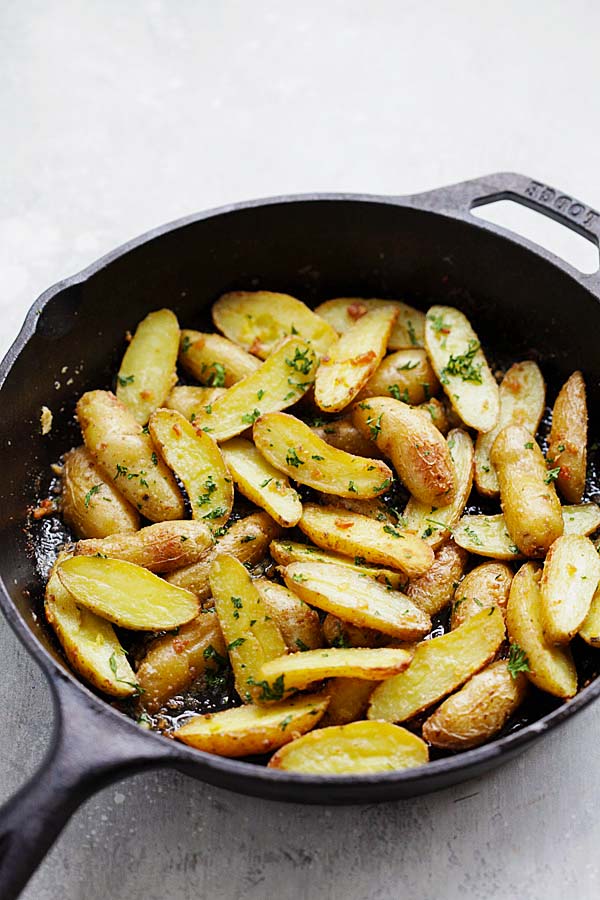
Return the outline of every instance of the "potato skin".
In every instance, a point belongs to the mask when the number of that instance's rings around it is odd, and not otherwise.
[[[328,682],[325,691],[330,701],[326,712],[321,722],[321,727],[350,724],[348,723],[364,718],[370,697],[376,683],[354,678],[334,678]]]
[[[562,535],[564,526],[560,503],[553,483],[549,478],[541,448],[527,430],[520,426],[505,427],[498,435],[491,450],[491,459],[497,473],[500,490],[501,503],[507,528],[516,546],[528,557],[544,556],[554,541]]]
[[[312,428],[315,434],[332,446],[356,456],[361,456],[369,458],[381,458],[383,454],[370,439],[363,436],[353,423],[351,417],[347,416]]]
[[[277,583],[261,577],[254,582],[270,615],[278,626],[289,652],[295,652],[320,648],[323,644],[323,636],[319,616],[314,610],[287,588]]]
[[[457,587],[454,596],[451,618],[451,629],[456,629],[468,619],[475,615],[483,608],[498,606],[504,615],[506,609],[513,577],[513,573],[509,566],[501,562],[485,562],[470,571]]]
[[[416,348],[400,350],[385,357],[358,396],[359,400],[375,396],[391,396],[413,405],[424,403],[440,391],[439,382],[424,350]]]
[[[468,553],[460,547],[453,540],[449,540],[436,551],[435,559],[431,567],[424,575],[411,580],[405,593],[418,607],[431,616],[438,613],[449,604],[454,595],[455,585],[461,580],[468,558]]]
[[[374,648],[389,645],[391,638],[382,632],[366,627],[360,627],[349,622],[344,621],[331,613],[327,613],[322,625],[322,632],[327,644],[332,647],[359,647]]]
[[[503,727],[525,698],[528,680],[519,672],[514,680],[507,668],[507,660],[498,660],[473,676],[462,689],[445,700],[423,725],[422,733],[424,739],[437,748],[454,751],[464,750],[478,746],[496,735]]]
[[[260,366],[260,362],[254,357],[247,353],[236,344],[221,335],[182,329],[179,353],[179,362],[185,370],[202,384],[212,387],[229,387],[256,371]]]
[[[155,713],[172,697],[185,691],[208,669],[215,669],[215,654],[223,658],[227,657],[227,649],[217,616],[213,610],[206,610],[187,624],[180,627],[177,634],[167,634],[156,639],[151,643],[137,670],[137,682],[143,690],[142,705],[150,713]],[[212,646],[214,653],[208,655],[207,650]]]
[[[106,479],[94,462],[88,450],[83,445],[68,452],[65,457],[62,479],[62,514],[65,521],[79,538],[103,538],[109,535],[137,532],[140,522],[139,513],[121,494],[110,480]]]
[[[124,354],[117,380],[116,395],[130,410],[136,420],[144,426],[153,410],[162,405],[172,387],[177,382],[176,367],[180,335],[178,322],[174,313],[167,308],[149,313],[138,325],[135,334]]]
[[[214,543],[211,531],[204,523],[188,520],[158,523],[148,526],[133,534],[127,533],[115,534],[102,539],[91,539],[78,542],[75,546],[75,555],[94,556],[100,555],[123,560],[134,563],[155,572],[164,573],[195,563]]]
[[[356,404],[353,408],[353,422],[365,437],[373,437],[378,448],[390,458],[399,476],[413,496],[422,502],[440,507],[448,505],[453,499],[456,480],[450,452],[442,434],[433,424],[429,415],[415,409],[400,401],[390,398],[376,397]]]
[[[221,554],[232,555],[245,564],[254,565],[261,561],[267,553],[270,542],[279,536],[281,529],[267,513],[255,513],[233,524],[223,536],[218,539],[216,544],[196,563],[177,570],[167,575],[166,580],[170,583],[185,588],[195,594],[201,602],[210,598],[209,573],[214,560]]]
[[[452,427],[460,427],[460,421],[457,417],[453,417],[452,423],[447,408],[437,397],[432,397],[431,399],[418,405],[417,409],[429,415],[434,426],[445,436]]]
[[[585,384],[581,371],[576,371],[569,378],[560,391],[554,405],[547,457],[553,467],[561,466],[556,483],[558,489],[568,503],[580,503],[585,489],[587,457],[587,441],[588,419]]]
[[[96,390],[84,393],[77,405],[77,415],[87,449],[107,480],[112,480],[125,497],[147,518],[154,522],[184,518],[185,512],[183,498],[173,475],[164,462],[157,455],[150,436],[146,434],[128,409],[111,392]]]

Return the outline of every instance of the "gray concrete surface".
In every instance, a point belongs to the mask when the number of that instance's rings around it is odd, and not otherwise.
[[[3,0],[0,9],[0,346],[6,350],[33,298],[46,287],[136,233],[187,212],[251,196],[319,189],[405,193],[501,169],[523,171],[600,207],[600,116],[598,107],[600,6],[593,2],[404,2],[400,0],[279,2],[232,0],[139,0],[127,4],[113,0]],[[552,900],[567,895],[583,900],[598,896],[600,824],[600,710],[596,706],[524,756],[490,776],[428,798],[377,807],[334,809],[276,805],[228,794],[173,774],[146,774],[104,790],[79,810],[24,894],[27,900],[192,900],[264,900],[389,900],[400,897]],[[37,669],[0,620],[0,708],[0,801],[11,795],[41,760],[50,732],[49,694]]]

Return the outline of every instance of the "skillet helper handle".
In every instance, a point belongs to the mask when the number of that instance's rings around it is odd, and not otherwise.
[[[466,222],[471,219],[471,209],[500,200],[512,200],[551,218],[586,238],[600,247],[600,212],[559,190],[527,176],[515,173],[505,172],[490,175],[408,197],[416,207],[447,213]],[[543,252],[547,256],[587,287],[600,295],[600,272],[584,274],[578,272],[548,251]],[[532,246],[529,242],[512,231],[512,239],[526,246]]]
[[[76,809],[97,790],[135,770],[168,765],[170,756],[159,747],[155,748],[132,723],[131,733],[113,728],[108,714],[86,702],[65,676],[63,681],[53,684],[55,713],[54,733],[50,748],[43,762],[31,778],[0,810],[0,896],[5,900],[17,898]]]

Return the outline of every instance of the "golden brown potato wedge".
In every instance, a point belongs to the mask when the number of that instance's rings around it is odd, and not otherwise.
[[[318,729],[282,747],[270,760],[269,767],[308,774],[327,775],[354,775],[389,771],[416,767],[428,762],[428,749],[424,741],[406,729],[384,722],[369,722],[365,721]]]
[[[377,520],[375,521],[396,525],[401,518],[399,512],[393,507],[386,502],[385,495],[369,499],[355,499],[352,497],[343,497],[338,495],[335,499],[335,504],[341,508]],[[320,504],[325,505],[330,505],[332,501],[332,496],[325,493],[325,492],[314,492],[314,500]],[[393,490],[392,485],[389,490]]]
[[[193,518],[207,522],[216,527],[225,523],[231,514],[234,496],[232,480],[219,447],[208,434],[197,430],[176,410],[160,409],[152,413],[149,422],[150,435],[161,455],[183,484],[189,499]]]
[[[57,569],[59,580],[80,605],[113,623],[132,630],[158,631],[172,629],[189,621],[199,613],[199,606],[196,597],[188,591],[169,584],[146,569],[129,562],[107,558],[79,556],[63,561]]]
[[[228,388],[255,372],[261,367],[255,357],[247,353],[236,344],[220,335],[204,333],[191,330],[182,330],[179,352],[179,361],[185,370],[202,384],[212,387]]]
[[[243,495],[263,509],[277,522],[284,527],[293,527],[299,520],[302,513],[302,506],[300,497],[296,490],[292,488],[286,475],[272,465],[251,441],[238,437],[221,444],[221,451],[235,483]]]
[[[329,700],[329,704],[321,722],[322,727],[345,725],[364,718],[367,709],[370,696],[377,683],[353,678],[333,678],[326,684],[325,693]]]
[[[549,641],[561,644],[568,643],[581,627],[589,611],[593,597],[600,579],[600,558],[590,538],[578,535],[563,535],[553,543],[545,560],[540,584],[542,619],[545,634]]]
[[[275,706],[263,707],[248,705],[193,717],[173,733],[175,738],[199,750],[231,758],[235,758],[272,752],[309,731],[319,722],[328,705],[328,697],[321,695],[300,695]]]
[[[222,441],[238,435],[265,413],[279,411],[297,402],[314,382],[317,362],[315,353],[311,346],[297,338],[288,338],[261,364],[259,369],[230,388],[225,395],[211,405],[211,410],[195,420],[195,426],[210,433],[216,440]]]
[[[162,459],[158,457],[151,438],[134,418],[131,412],[110,392],[97,390],[84,393],[77,405],[77,415],[87,449],[107,480],[111,480],[124,497],[148,519],[154,522],[184,518],[185,510],[182,496],[172,473]]]
[[[577,503],[581,501],[585,487],[587,459],[587,434],[588,418],[585,383],[581,371],[575,371],[561,389],[554,405],[547,457],[549,465],[554,469],[558,469],[556,484],[559,491],[569,503]]]
[[[381,460],[355,456],[332,447],[316,435],[304,422],[286,413],[276,412],[261,416],[254,424],[253,435],[256,446],[262,455],[277,469],[302,484],[312,487],[325,493],[360,499],[378,496],[390,488],[393,474],[389,467]]]
[[[232,524],[224,534],[218,537],[216,544],[195,564],[181,568],[168,575],[166,579],[169,583],[185,588],[195,594],[201,602],[210,598],[209,574],[213,561],[220,555],[231,555],[247,566],[253,566],[262,561],[267,553],[270,542],[279,536],[280,528],[267,513],[255,513]]]
[[[315,312],[332,326],[338,334],[344,334],[358,321],[371,310],[391,305],[397,310],[398,315],[388,342],[389,350],[396,350],[408,348],[423,347],[424,343],[424,335],[425,317],[422,312],[401,301],[376,299],[350,298],[336,298],[323,303],[316,308]]]
[[[429,569],[433,562],[434,556],[430,547],[418,537],[393,526],[379,522],[370,518],[334,507],[320,507],[313,504],[305,504],[299,527],[318,547],[352,557],[361,557],[364,561],[383,565],[398,569],[410,577],[421,575]]]
[[[506,373],[499,387],[500,409],[498,421],[491,430],[478,436],[475,447],[475,481],[480,495],[495,497],[499,495],[499,487],[496,473],[491,461],[490,455],[495,439],[503,428],[509,425],[518,425],[524,427],[533,438],[537,431],[545,408],[545,383],[541,372],[536,362],[526,361],[513,364]]]
[[[562,647],[551,644],[543,633],[541,598],[539,584],[542,569],[535,563],[528,562],[521,567],[513,579],[506,614],[506,619],[508,634],[512,644],[517,646],[523,658],[523,668],[529,680],[541,690],[565,699],[574,696],[577,690],[577,673],[569,647]]]
[[[382,456],[375,445],[370,439],[363,436],[352,422],[351,417],[347,416],[333,421],[329,421],[312,428],[315,434],[330,445],[355,456],[361,456],[370,458]]]
[[[488,365],[477,336],[465,315],[455,308],[446,306],[432,306],[427,313],[425,329],[425,345],[433,368],[452,405],[465,425],[484,433],[490,431],[497,423],[500,405],[498,386]]]
[[[124,650],[119,641],[111,624],[80,605],[63,585],[57,573],[58,565],[67,558],[63,553],[52,571],[46,587],[45,602],[46,617],[57,635],[69,662],[78,673],[100,691],[115,697],[127,697],[139,692],[137,679],[130,666]]]
[[[404,511],[403,518],[405,530],[416,533],[433,548],[437,549],[450,537],[463,512],[471,491],[473,476],[473,444],[469,435],[464,430],[454,429],[448,435],[447,442],[454,467],[455,477],[455,490],[452,502],[445,506],[438,508],[411,497]]]
[[[510,560],[524,558],[507,531],[504,516],[500,514],[491,516],[479,515],[465,515],[458,523],[454,530],[454,540],[462,547],[472,553],[497,559]],[[562,507],[564,534],[591,534],[600,527],[600,507],[592,502]]]
[[[353,422],[365,437],[371,437],[382,452],[391,459],[395,469],[405,486],[416,499],[428,505],[447,506],[453,500],[456,484],[456,478],[449,448],[441,432],[433,425],[430,416],[395,399],[383,397],[375,397],[358,403],[353,407]]]
[[[137,422],[144,426],[153,410],[162,406],[176,380],[176,365],[180,338],[179,325],[175,314],[168,308],[149,313],[140,323],[123,357],[117,379],[116,396],[131,412]]]
[[[406,590],[406,594],[412,602],[430,616],[437,614],[448,605],[454,596],[455,587],[462,577],[468,558],[467,552],[461,548],[452,540],[448,540],[436,553],[434,562],[428,571],[419,577],[411,580]]]
[[[303,689],[313,682],[332,677],[351,677],[373,681],[387,679],[405,670],[411,662],[412,654],[404,649],[390,648],[369,649],[365,648],[325,648],[281,656],[264,663],[260,671],[260,676],[268,684],[280,683],[286,689]]]
[[[371,697],[368,718],[396,722],[405,721],[426,710],[433,704],[458,688],[493,659],[505,638],[505,627],[501,611],[496,608],[481,611],[454,631],[418,644],[411,664],[407,670],[377,686]]]
[[[461,690],[444,701],[423,726],[423,737],[430,744],[443,750],[458,751],[478,746],[496,735],[503,728],[510,716],[514,714],[525,698],[528,684],[523,674],[517,673],[515,679],[511,674],[506,660],[498,660],[472,677]]]
[[[412,603],[405,594],[390,589],[371,579],[354,572],[347,567],[317,562],[296,562],[286,567],[283,573],[287,586],[308,603],[360,627],[372,628],[404,641],[416,640],[425,636],[431,629],[431,621],[428,615]]]
[[[383,632],[370,628],[358,626],[343,620],[328,612],[322,624],[322,632],[328,647],[363,647],[372,648],[388,646],[392,643],[388,635]]]
[[[430,400],[441,388],[424,349],[415,348],[396,351],[384,358],[377,369],[363,388],[356,399],[361,400],[377,396],[390,396],[411,405],[421,404]]]
[[[600,647],[600,587],[597,587],[595,592],[588,612],[579,632],[581,638],[593,647]]]
[[[279,628],[288,650],[294,652],[316,649],[323,646],[323,638],[320,621],[318,614],[305,603],[297,594],[280,584],[264,578],[258,578],[254,582],[269,613]]]
[[[352,559],[337,553],[324,551],[317,547],[292,541],[280,540],[271,542],[270,551],[273,559],[281,565],[286,566],[294,562],[319,562],[340,565],[350,568],[358,574],[367,576],[396,590],[405,590],[408,580],[405,575],[397,571],[368,565],[362,556]]]
[[[319,356],[325,353],[337,336],[334,328],[308,308],[305,304],[290,295],[265,291],[236,291],[222,295],[212,307],[212,316],[216,327],[231,340],[249,352],[265,359],[285,336],[296,335],[311,344]]]
[[[174,409],[186,418],[189,422],[194,422],[196,418],[211,410],[211,404],[225,394],[226,389],[203,386],[180,385],[173,388],[169,394],[164,404],[165,408]]]
[[[470,571],[456,588],[452,605],[451,622],[452,630],[456,629],[482,609],[497,606],[504,613],[506,609],[513,576],[512,570],[503,562],[485,562]]]
[[[142,704],[149,713],[155,713],[166,704],[169,699],[188,690],[196,680],[208,671],[214,671],[216,666],[227,658],[227,649],[216,612],[212,609],[202,611],[197,617],[178,629],[176,634],[170,633],[155,639],[149,646],[137,669],[136,678],[143,692]]]
[[[500,488],[501,504],[507,529],[514,543],[524,555],[532,557],[544,556],[553,542],[563,533],[564,526],[560,504],[551,475],[547,472],[544,457],[539,446],[526,429],[512,424],[501,431],[492,446],[491,459],[496,471]]]
[[[391,330],[398,314],[393,306],[384,306],[369,311],[332,345],[322,359],[315,379],[315,400],[318,407],[326,412],[338,412],[348,406],[366,384],[379,365],[385,354]]]
[[[118,491],[111,480],[107,479],[94,462],[88,450],[84,446],[71,450],[65,457],[62,478],[62,488],[61,507],[64,520],[73,530],[78,538],[102,538],[115,533],[135,532],[139,527],[139,513]]]
[[[145,527],[135,533],[115,534],[102,539],[91,539],[80,541],[75,545],[74,554],[80,556],[100,556],[124,560],[158,573],[165,573],[195,563],[214,544],[214,539],[207,525],[197,521],[183,520],[158,523]]]
[[[262,666],[286,653],[286,646],[280,630],[270,615],[260,594],[243,564],[233,557],[221,555],[213,562],[210,573],[210,583],[221,628],[226,641],[235,680],[236,690],[244,702],[256,702],[260,703],[281,700],[284,695],[283,684],[274,678],[272,683],[262,673]]]

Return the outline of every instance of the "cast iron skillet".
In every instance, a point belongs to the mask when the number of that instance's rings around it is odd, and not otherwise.
[[[595,341],[600,329],[600,274],[585,276],[539,247],[471,216],[470,209],[490,200],[511,198],[557,220],[599,244],[600,216],[566,195],[520,175],[500,174],[414,196],[313,195],[256,201],[194,215],[152,231],[105,256],[84,271],[49,289],[35,302],[16,341],[0,367],[2,474],[0,481],[0,602],[5,616],[50,683],[54,707],[54,729],[51,747],[37,773],[0,811],[0,883],[5,900],[16,897],[75,809],[92,793],[112,781],[139,770],[168,766],[224,788],[267,798],[308,803],[370,803],[429,792],[475,776],[516,755],[538,737],[576,713],[600,694],[600,678],[593,681],[568,703],[551,710],[541,707],[527,726],[478,749],[436,761],[420,769],[369,776],[332,778],[296,775],[201,753],[142,729],[90,691],[66,666],[34,613],[41,585],[23,525],[51,463],[77,439],[71,422],[74,403],[85,389],[108,384],[123,345],[123,334],[151,309],[171,306],[188,328],[199,322],[213,300],[223,291],[260,288],[288,292],[312,303],[337,295],[408,297],[424,307],[434,298],[473,313],[482,341],[512,359],[538,354],[552,383],[579,367],[586,373],[592,418],[600,414],[600,358]],[[52,408],[56,424],[48,438],[40,436],[39,415],[43,404]]]

